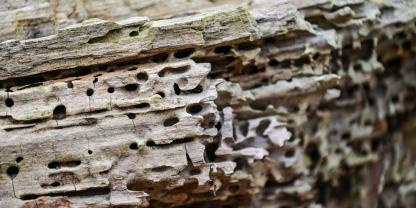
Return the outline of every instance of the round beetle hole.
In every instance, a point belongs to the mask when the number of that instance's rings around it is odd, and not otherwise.
[[[20,156],[16,158],[16,162],[19,163],[23,160],[23,157]]]
[[[131,37],[138,36],[139,32],[138,34],[138,31],[133,31],[129,33],[130,38]]]
[[[138,145],[135,141],[134,143],[130,144],[129,148],[133,150],[137,150],[138,149]]]
[[[14,104],[14,103],[13,99],[9,98],[8,97],[5,101],[6,106],[8,107],[12,107]]]
[[[94,90],[90,88],[86,91],[87,96],[92,96],[94,94]]]
[[[147,73],[143,72],[141,72],[137,74],[137,79],[140,81],[144,81],[148,80],[148,76]]]
[[[109,87],[107,90],[108,93],[114,93],[115,90],[114,87]]]
[[[136,117],[137,116],[133,113],[128,113],[127,115],[129,119],[135,119]]]
[[[66,116],[66,107],[63,105],[58,105],[58,107],[57,105],[53,111],[53,119],[57,120],[62,119],[64,119]]]
[[[12,166],[8,168],[7,171],[6,170],[8,176],[13,179],[14,178],[16,177],[19,172],[19,168],[15,166]]]

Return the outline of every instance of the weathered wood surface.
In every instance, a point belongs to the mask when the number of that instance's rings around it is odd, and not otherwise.
[[[338,207],[416,207],[415,153],[416,61],[416,5],[415,1],[359,0],[337,1],[322,0],[306,1],[189,1],[175,0],[170,2],[172,9],[167,9],[166,1],[26,1],[4,2],[0,6],[3,40],[0,47],[0,207]],[[20,18],[25,24],[20,35],[12,25]],[[26,32],[36,27],[42,31],[35,37]],[[131,17],[137,14],[144,14],[151,17]],[[83,21],[89,17],[97,17],[108,20],[94,19]],[[38,20],[28,25],[32,18]]]
[[[147,18],[134,18],[116,23],[99,20],[89,20],[80,24],[61,29],[57,35],[37,39],[22,41],[9,41],[3,42],[0,49],[2,70],[0,76],[2,80],[14,77],[22,77],[51,71],[50,69],[60,70],[106,63],[124,59],[140,58],[162,52],[195,47],[206,47],[258,39],[284,34],[289,31],[302,30],[311,30],[310,25],[300,19],[294,6],[283,4],[261,9],[257,17],[246,8],[228,8],[186,17],[148,22]]]

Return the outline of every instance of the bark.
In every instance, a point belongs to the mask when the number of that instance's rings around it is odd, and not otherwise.
[[[200,1],[173,0],[79,1],[33,0],[0,3],[0,82],[0,207],[280,207],[416,207],[415,149],[416,125],[416,59],[416,3],[411,0],[332,0],[294,1],[236,0]]]

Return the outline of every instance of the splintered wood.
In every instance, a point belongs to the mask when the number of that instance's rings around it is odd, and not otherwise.
[[[297,0],[293,1],[237,0],[183,0],[161,1],[157,0],[93,1],[18,0],[0,3],[0,117],[0,208],[44,208],[167,207],[245,208],[252,207],[276,208],[299,207],[319,208],[368,207],[416,207],[416,58],[416,2],[409,0]]]

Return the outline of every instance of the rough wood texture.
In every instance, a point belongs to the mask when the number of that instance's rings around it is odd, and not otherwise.
[[[167,1],[152,0],[104,1],[68,1],[38,0],[5,2],[0,3],[0,33],[3,41],[0,45],[0,207],[224,207],[311,207],[382,207],[416,207],[415,151],[416,147],[416,70],[416,2],[409,0],[347,0],[279,1],[251,0],[191,1],[179,0]]]

